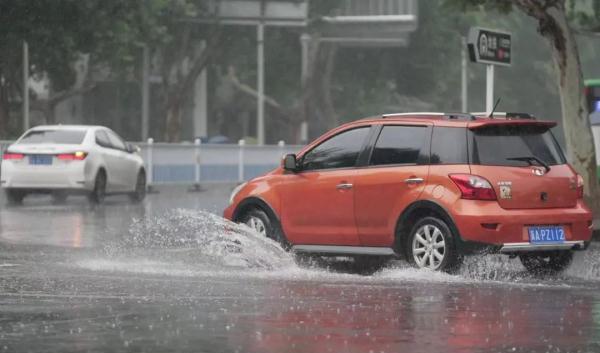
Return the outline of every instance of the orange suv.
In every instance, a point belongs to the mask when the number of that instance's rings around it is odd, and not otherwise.
[[[280,168],[237,187],[233,192],[224,216],[232,221],[244,223],[296,253],[324,256],[350,256],[359,259],[384,259],[401,256],[417,267],[448,271],[456,270],[461,264],[464,255],[483,250],[517,256],[530,272],[559,272],[571,263],[573,251],[587,249],[592,235],[592,214],[583,201],[583,180],[568,163],[550,129],[557,124],[547,121],[541,121],[522,113],[495,113],[492,118],[479,114],[409,113],[384,115],[352,122],[332,130],[305,147],[296,155],[285,155]]]

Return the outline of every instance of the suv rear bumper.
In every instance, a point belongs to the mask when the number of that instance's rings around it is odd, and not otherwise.
[[[506,253],[514,253],[523,252],[538,251],[561,250],[582,250],[587,248],[586,242],[582,241],[565,241],[564,243],[556,244],[541,244],[519,243],[506,243],[500,248],[499,252]]]
[[[578,201],[576,206],[572,208],[524,209],[502,209],[497,202],[464,200],[457,201],[452,209],[451,214],[463,241],[480,243],[498,246],[502,252],[536,251],[551,250],[547,244],[539,245],[530,245],[527,227],[535,225],[558,225],[563,226],[566,234],[566,243],[552,245],[564,248],[586,248],[582,244],[591,240],[592,234],[592,214],[582,201]]]

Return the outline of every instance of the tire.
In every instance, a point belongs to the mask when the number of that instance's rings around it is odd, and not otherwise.
[[[62,204],[66,202],[68,195],[65,191],[55,191],[53,192],[52,193],[52,198],[54,203],[58,204]]]
[[[136,180],[135,191],[129,194],[129,196],[132,202],[137,203],[143,201],[146,195],[147,188],[146,181],[146,175],[144,171],[140,170],[138,173]]]
[[[90,202],[94,204],[100,204],[103,202],[106,195],[106,188],[107,178],[105,172],[101,169],[97,174],[94,183],[94,189],[90,192],[89,197]]]
[[[456,236],[444,221],[435,217],[425,217],[416,222],[411,231],[406,243],[407,254],[407,258],[410,264],[417,268],[428,268],[435,271],[456,272],[462,264],[463,256],[458,251],[456,245]]]
[[[276,220],[272,220],[261,208],[253,208],[244,213],[239,222],[245,224],[259,234],[278,242],[285,250],[289,249],[289,245],[282,233],[280,226]]]
[[[23,200],[26,195],[26,192],[22,190],[9,189],[5,189],[5,194],[7,199],[7,203],[10,205],[17,205],[21,204]]]
[[[540,275],[557,274],[567,269],[573,261],[573,252],[569,250],[564,251],[553,251],[534,253],[528,253],[519,256],[520,261],[527,270],[529,272],[535,275]]]

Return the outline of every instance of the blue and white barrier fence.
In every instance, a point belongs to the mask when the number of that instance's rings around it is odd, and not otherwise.
[[[292,145],[287,145],[281,140],[278,145],[255,146],[245,144],[244,140],[240,140],[238,144],[202,144],[198,138],[194,143],[156,143],[151,139],[144,143],[132,143],[140,147],[142,156],[147,170],[148,185],[164,185],[168,184],[197,185],[204,183],[219,182],[232,183],[241,182],[270,171],[279,165],[283,155],[298,152],[302,146]],[[0,141],[0,148],[2,152],[11,142],[9,141]]]

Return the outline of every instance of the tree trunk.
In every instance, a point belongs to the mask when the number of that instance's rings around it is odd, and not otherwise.
[[[324,43],[313,43],[309,57],[309,72],[304,89],[303,100],[305,119],[311,126],[311,131],[314,135],[318,135],[325,131],[338,125],[338,117],[336,112],[331,94],[331,87],[332,77],[335,67],[335,61],[337,50],[337,46],[332,43]]]
[[[600,213],[600,205],[594,142],[589,119],[589,115],[585,98],[581,66],[575,37],[568,23],[564,6],[560,4],[547,8],[545,17],[538,19],[540,33],[550,42],[554,61],[559,74],[559,87],[561,103],[563,125],[570,162],[578,173],[583,177],[585,184],[585,197],[589,206],[593,208],[596,215]]]
[[[335,62],[337,51],[337,47],[334,43],[324,47],[325,51],[324,55],[325,67],[325,71],[322,77],[321,92],[323,110],[329,121],[330,127],[332,128],[340,124],[337,113],[335,109],[331,92],[332,77],[335,67]]]
[[[173,95],[169,95],[166,109],[167,111],[166,127],[165,132],[165,140],[168,142],[179,142],[181,137],[181,125],[182,123],[181,110],[182,101],[176,97],[173,97]]]

